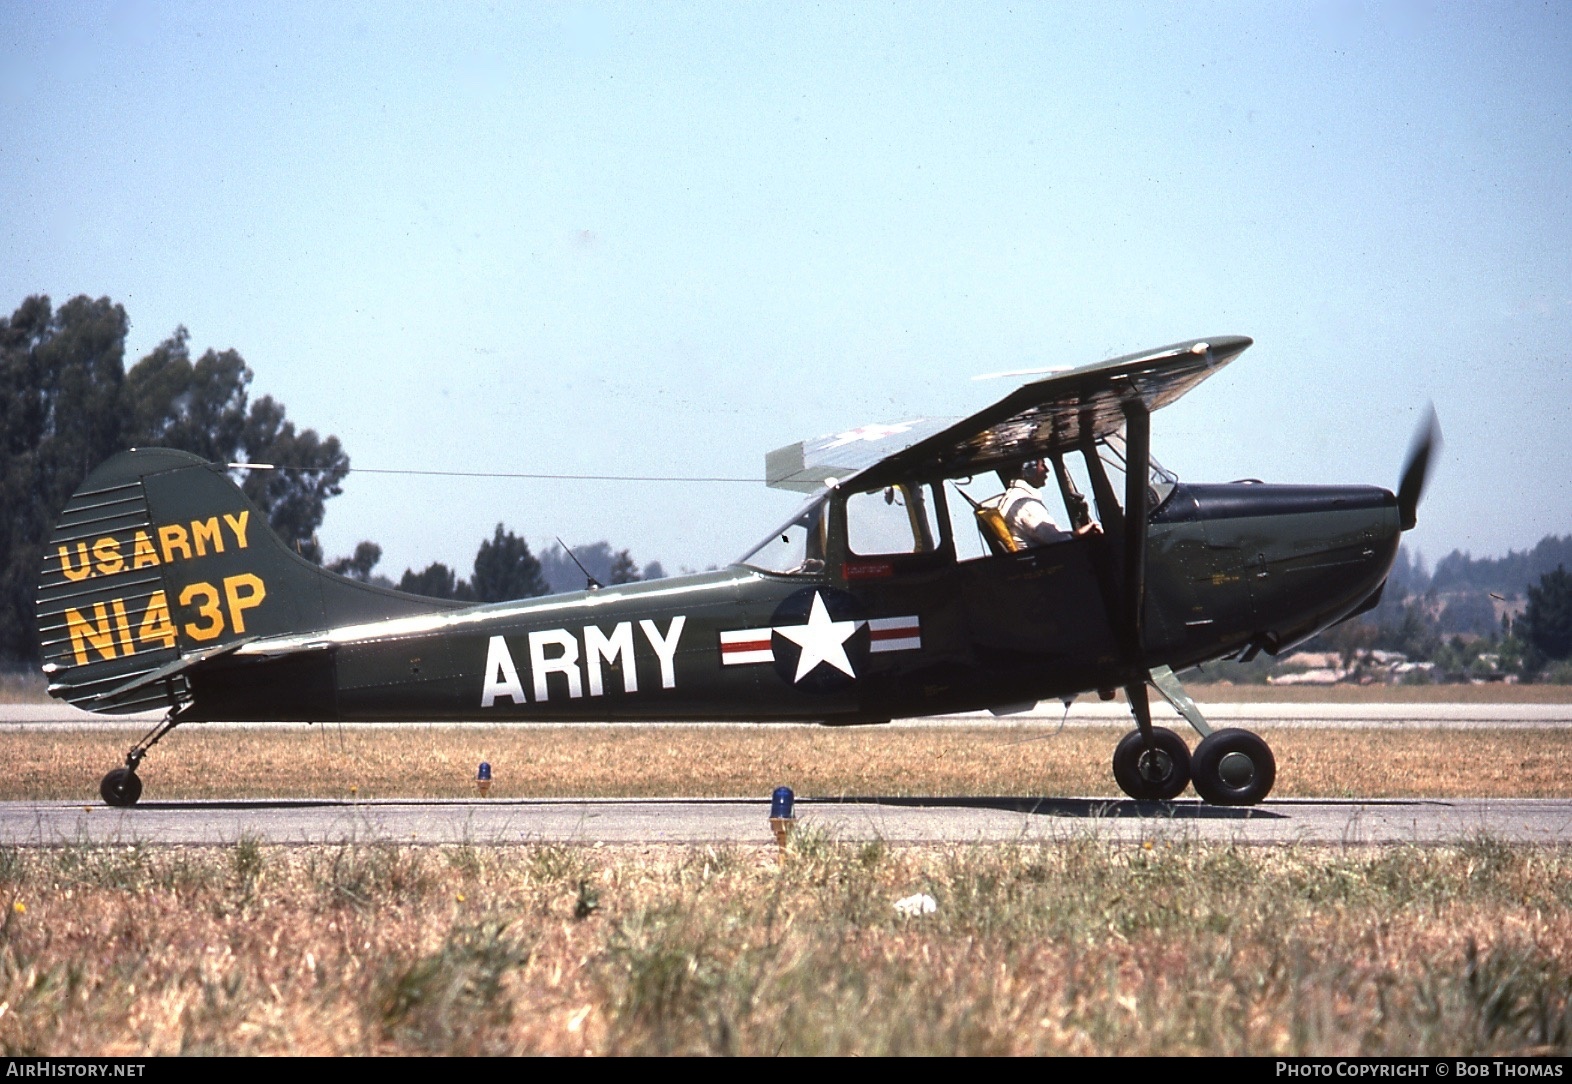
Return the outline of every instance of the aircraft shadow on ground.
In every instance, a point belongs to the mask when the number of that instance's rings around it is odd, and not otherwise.
[[[1183,820],[1223,820],[1282,819],[1282,814],[1255,807],[1231,807],[1211,805],[1197,801],[1141,801],[1130,799],[1065,798],[1007,796],[861,796],[846,795],[837,797],[801,798],[798,804],[864,804],[896,806],[986,809],[1042,816],[1088,819],[1129,818]]]
[[[1019,796],[924,796],[844,795],[799,798],[797,805],[876,805],[922,808],[983,809],[1029,815],[1077,819],[1218,820],[1282,819],[1284,814],[1256,807],[1220,807],[1197,801],[1156,801],[1102,798],[1062,798]],[[354,809],[363,803],[344,799],[216,799],[138,803],[137,810],[169,812]],[[583,804],[595,799],[524,799],[493,800],[479,803],[492,806],[572,803]],[[472,804],[473,799],[439,800],[419,799],[390,803],[423,805]]]
[[[333,799],[196,799],[176,801],[141,801],[131,811],[188,812],[282,810],[304,810],[328,808],[354,808],[359,804],[351,800]]]

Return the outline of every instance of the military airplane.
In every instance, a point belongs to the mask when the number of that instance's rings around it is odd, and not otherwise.
[[[1277,772],[1270,747],[1247,729],[1211,729],[1174,673],[1210,660],[1278,652],[1378,603],[1402,531],[1411,528],[1436,438],[1434,426],[1419,435],[1396,494],[1374,486],[1183,483],[1150,457],[1150,418],[1251,346],[1250,338],[1231,336],[1186,342],[1041,377],[967,418],[925,418],[859,428],[769,452],[766,484],[807,494],[805,504],[732,565],[718,571],[480,606],[418,597],[337,576],[299,557],[273,533],[224,467],[168,448],[131,449],[98,466],[70,499],[48,547],[36,604],[50,694],[96,713],[168,712],[100,784],[107,804],[133,806],[143,791],[138,769],[151,747],[177,725],[209,721],[650,720],[816,721],[835,727],[985,709],[1004,714],[1045,699],[1124,690],[1136,724],[1112,753],[1116,783],[1134,799],[1173,800],[1191,783],[1207,803],[1248,806],[1268,796]],[[985,493],[1020,463],[1048,460],[1074,532],[1052,545],[1021,546]],[[1200,733],[1193,755],[1177,732],[1151,723],[1149,684]]]

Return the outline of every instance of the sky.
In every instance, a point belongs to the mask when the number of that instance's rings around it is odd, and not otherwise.
[[[235,348],[298,425],[338,436],[358,468],[762,478],[764,453],[796,440],[903,417],[968,414],[1012,389],[977,373],[1086,363],[1189,338],[1245,333],[1255,347],[1153,421],[1153,454],[1186,479],[1396,484],[1412,431],[1433,400],[1447,440],[1409,543],[1432,561],[1455,548],[1493,556],[1572,528],[1572,4],[1272,4],[268,4],[0,3],[0,311],[34,294],[109,296],[129,311],[128,365],[184,324],[195,350]],[[499,521],[533,543],[609,541],[672,571],[730,562],[791,511],[798,497],[749,484],[465,480],[351,473],[319,533],[330,557],[375,539],[389,576],[439,559],[463,572]]]

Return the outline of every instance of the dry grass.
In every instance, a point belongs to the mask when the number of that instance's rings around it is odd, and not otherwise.
[[[355,793],[362,797],[470,797],[478,762],[490,761],[497,777],[491,794],[498,797],[767,795],[776,785],[791,785],[800,795],[1116,795],[1109,759],[1123,728],[1097,727],[1054,731],[1052,727],[868,729],[568,726],[543,728],[313,728],[245,729],[194,725],[174,731],[149,757],[141,770],[151,798],[337,797]],[[1279,758],[1277,797],[1565,797],[1572,792],[1572,745],[1564,731],[1550,729],[1412,730],[1285,729],[1264,731]],[[135,736],[126,731],[83,731],[35,727],[0,732],[0,800],[55,799],[94,800],[101,775],[119,762]]]
[[[486,1054],[490,1053],[993,1054],[1568,1054],[1572,1038],[1572,852],[1475,842],[1458,848],[1277,849],[1185,844],[1147,849],[1101,843],[932,849],[842,844],[804,833],[783,862],[763,848],[398,847],[274,848],[246,840],[230,849],[68,847],[0,853],[0,1050],[7,1054]],[[903,920],[893,902],[921,891],[937,900],[935,914]]]
[[[1045,846],[894,847],[881,843],[846,844],[803,830],[782,861],[771,847],[405,846],[270,847],[248,838],[229,848],[119,847],[0,848],[0,1053],[69,1055],[230,1054],[1054,1054],[1567,1055],[1572,1036],[1572,849],[1515,847],[1484,839],[1444,848],[1258,848],[1188,843],[1142,848],[1089,839]],[[151,797],[470,795],[477,762],[494,764],[497,795],[760,795],[785,781],[804,794],[1113,794],[1107,759],[1122,728],[968,728],[832,730],[795,728],[191,728],[175,731],[143,767]],[[1282,730],[1272,732],[1282,796],[1567,796],[1572,743],[1559,730]],[[0,732],[0,798],[94,799],[97,780],[135,737],[130,732],[33,727]],[[938,902],[934,915],[902,920],[893,901],[923,891]]]
[[[1404,703],[1421,704],[1572,704],[1572,685],[1550,684],[1480,684],[1291,686],[1235,684],[1204,684],[1186,681],[1186,689],[1199,704],[1233,703],[1348,704]]]

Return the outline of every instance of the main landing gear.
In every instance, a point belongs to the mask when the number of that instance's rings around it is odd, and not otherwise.
[[[1149,738],[1139,729],[1130,731],[1119,743],[1113,755],[1113,769],[1116,780],[1123,791],[1133,798],[1145,800],[1169,800],[1177,797],[1191,781],[1192,758],[1182,738],[1172,730],[1161,727],[1149,727]]]
[[[1203,800],[1213,805],[1236,806],[1254,805],[1266,799],[1275,781],[1275,758],[1266,742],[1251,731],[1236,728],[1212,729],[1167,666],[1152,670],[1152,683],[1203,737],[1192,755],[1179,735],[1167,728],[1152,726],[1146,683],[1133,683],[1125,689],[1138,726],[1120,741],[1113,755],[1113,773],[1121,789],[1132,798],[1143,800],[1172,800],[1190,783]]]
[[[1191,760],[1192,781],[1196,791],[1206,802],[1217,805],[1237,806],[1254,805],[1265,799],[1275,781],[1275,759],[1267,743],[1252,731],[1236,728],[1218,729],[1201,740]]]
[[[101,779],[100,794],[105,803],[112,807],[127,808],[136,804],[141,797],[143,785],[136,771],[149,749],[178,724],[172,713],[128,751],[124,767],[114,768]]]

